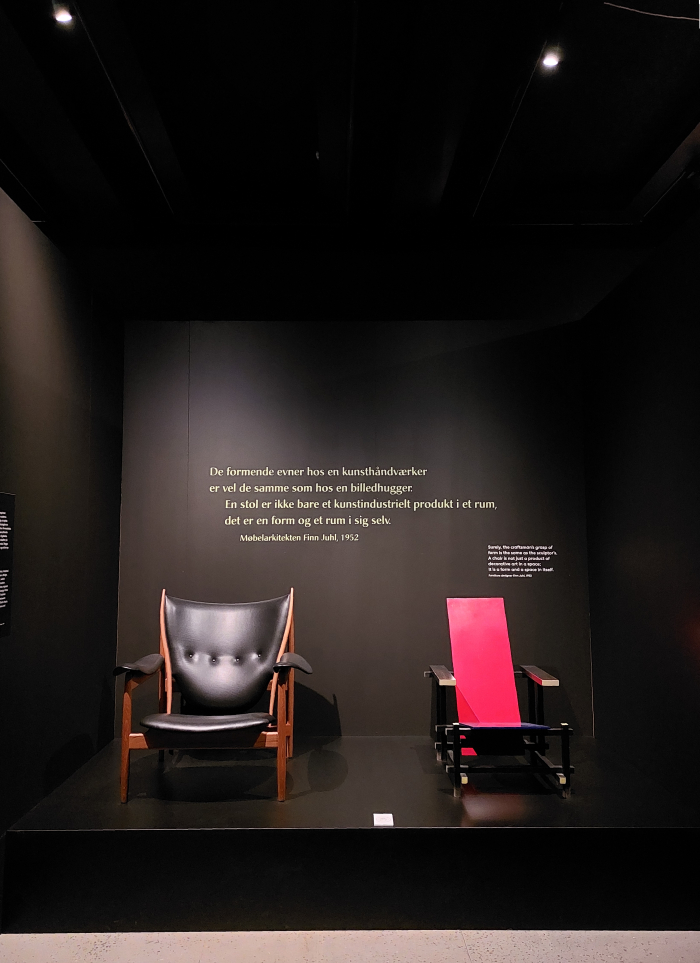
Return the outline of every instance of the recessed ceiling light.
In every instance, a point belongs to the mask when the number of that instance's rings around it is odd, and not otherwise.
[[[550,50],[545,55],[542,61],[543,66],[550,68],[556,67],[560,61],[560,55],[556,51]]]
[[[53,14],[54,18],[58,23],[65,24],[71,23],[73,21],[73,17],[68,8],[65,4],[54,3],[53,8]]]

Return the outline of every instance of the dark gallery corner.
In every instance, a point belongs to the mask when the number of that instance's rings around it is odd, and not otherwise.
[[[700,564],[700,329],[700,35],[697,2],[648,0],[622,5],[595,0],[296,0],[167,0],[0,0],[0,593],[2,933],[165,931],[441,929],[698,930],[698,909],[684,869],[700,828]]]

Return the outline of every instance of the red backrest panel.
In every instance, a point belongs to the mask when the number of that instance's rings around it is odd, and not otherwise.
[[[447,598],[448,617],[453,660],[453,669],[457,686],[457,700],[459,721],[466,724],[499,725],[521,725],[504,604],[503,598]]]

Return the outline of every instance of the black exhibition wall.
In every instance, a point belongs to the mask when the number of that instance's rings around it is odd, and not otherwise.
[[[596,734],[600,742],[632,760],[667,788],[682,789],[689,801],[700,789],[700,775],[692,763],[697,754],[700,737],[700,516],[697,479],[700,473],[700,332],[698,327],[700,223],[696,218],[591,314],[582,325],[587,373],[587,502],[589,533],[591,613]]]
[[[121,326],[103,317],[98,324],[90,290],[80,283],[56,249],[7,196],[0,192],[0,490],[16,494],[12,632],[0,641],[0,728],[3,740],[3,788],[0,815],[0,832],[113,737],[113,687],[111,675],[116,642],[121,436]]]
[[[103,241],[70,251],[125,318],[166,321],[221,320],[266,321],[279,318],[300,322],[376,322],[379,329],[389,322],[422,321],[425,339],[431,340],[451,322],[452,337],[462,338],[461,329],[498,333],[580,320],[649,254],[649,240],[633,246],[612,234],[597,243],[574,243],[566,233],[487,231],[464,234],[456,247],[425,236],[425,224],[392,230],[371,223],[351,232],[303,225],[246,225],[244,229],[227,223],[197,233],[188,227],[164,240],[109,246]]]
[[[176,596],[212,601],[259,599],[281,595],[293,585],[297,594],[297,649],[314,664],[314,676],[298,680],[300,728],[322,734],[419,734],[429,729],[430,687],[422,675],[429,662],[450,662],[445,600],[449,596],[504,596],[515,662],[537,663],[563,679],[550,703],[552,713],[590,736],[592,721],[580,395],[579,344],[572,325],[468,347],[443,345],[436,353],[424,323],[383,325],[264,322],[135,322],[128,325],[126,341],[119,652],[123,660],[157,650],[160,589]],[[148,711],[156,696],[143,686],[138,711]]]

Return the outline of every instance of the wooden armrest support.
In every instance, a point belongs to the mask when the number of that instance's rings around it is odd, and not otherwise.
[[[536,666],[532,665],[521,665],[520,667],[526,676],[542,687],[550,686],[559,686],[560,683],[558,679]]]
[[[450,670],[444,665],[430,665],[428,675],[433,677],[439,686],[456,686],[456,681],[454,676]]]
[[[134,674],[128,673],[125,677],[125,687],[131,691],[142,684],[149,681],[154,678],[157,678],[157,674],[143,675],[145,674]]]

